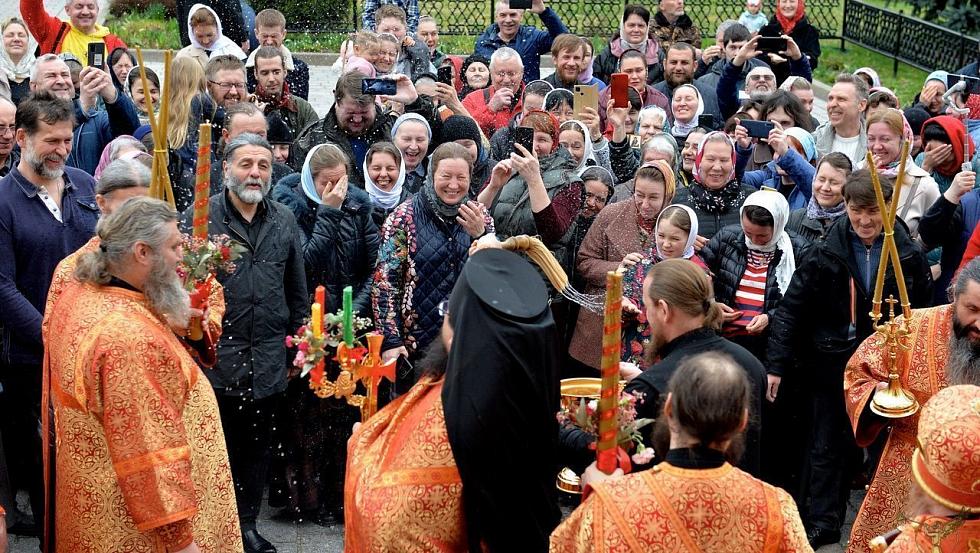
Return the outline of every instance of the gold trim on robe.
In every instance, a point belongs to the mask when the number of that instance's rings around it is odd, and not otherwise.
[[[348,553],[375,552],[466,552],[468,548],[462,497],[462,482],[451,451],[441,398],[442,382],[423,379],[406,394],[374,415],[355,432],[349,444],[345,489],[345,549]]]
[[[52,488],[55,503],[56,551],[68,553],[158,552],[193,539],[204,553],[237,553],[243,550],[229,464],[215,396],[205,376],[167,325],[150,309],[141,293],[114,287],[100,287],[71,280],[58,290],[45,327],[46,375],[50,382],[56,440],[55,477]]]
[[[888,381],[888,372],[882,362],[883,350],[879,347],[876,334],[864,341],[849,361],[844,371],[844,387],[845,403],[858,445],[863,447],[871,443],[887,423],[892,426],[876,472],[853,525],[847,549],[847,553],[869,553],[869,541],[901,524],[900,516],[906,507],[912,478],[911,459],[915,448],[919,413],[908,417],[886,421],[876,417],[862,417],[878,383]],[[933,395],[948,385],[945,372],[952,332],[952,305],[937,307],[913,310],[910,324],[912,349],[908,354],[909,364],[899,371],[902,387],[913,394],[921,406]]]
[[[728,464],[714,469],[685,469],[662,463],[650,470],[604,481],[594,486],[592,494],[552,533],[550,547],[551,553],[693,553],[718,551],[744,553],[811,552],[796,505],[786,492],[767,484]]]
[[[885,551],[889,553],[980,553],[980,521],[976,520],[965,521],[946,537],[938,537],[938,549],[933,548],[933,539],[924,528],[934,529],[942,533],[946,524],[959,525],[960,523],[949,518],[933,516],[918,516],[910,523],[903,525],[902,532]]]

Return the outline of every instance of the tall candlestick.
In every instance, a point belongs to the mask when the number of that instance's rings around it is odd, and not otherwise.
[[[315,288],[315,297],[314,302],[318,303],[322,306],[326,306],[325,286],[320,285]]]
[[[619,364],[621,359],[622,273],[611,271],[607,273],[602,343],[601,372],[601,387],[599,403],[599,413],[597,451],[597,466],[604,474],[612,474],[617,467],[617,453],[619,386]]]
[[[208,235],[211,157],[211,124],[207,122],[199,124],[199,139],[195,180],[195,188],[193,222],[193,237],[202,240],[206,240]]]
[[[323,334],[323,316],[322,305],[318,303],[314,303],[311,312],[311,320],[313,333],[316,338],[321,338]]]
[[[352,286],[346,286],[343,290],[343,338],[345,343],[348,347],[352,347],[354,339],[353,326],[352,293]]]

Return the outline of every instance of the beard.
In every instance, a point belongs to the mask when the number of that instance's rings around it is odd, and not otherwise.
[[[648,368],[655,364],[659,357],[659,352],[667,342],[663,335],[657,332],[656,327],[651,327],[651,334],[649,343],[644,347],[643,358],[644,365]]]
[[[259,204],[269,192],[271,178],[265,182],[259,179],[248,178],[240,180],[229,172],[225,177],[225,186],[229,189],[243,202],[247,204]],[[262,188],[258,190],[248,189],[252,185],[258,185]]]
[[[686,74],[677,74],[673,72],[665,73],[665,79],[667,83],[671,88],[675,88],[683,84],[688,84],[693,82],[692,75]]]
[[[176,326],[187,327],[190,317],[190,297],[184,289],[176,272],[169,266],[162,255],[157,255],[154,260],[153,265],[143,287],[143,293],[153,310],[167,319]]]
[[[750,99],[754,101],[763,102],[767,100],[774,92],[767,90],[754,90],[749,93]]]
[[[29,147],[24,150],[24,157],[34,172],[45,179],[56,179],[63,176],[66,158],[53,153],[43,157],[38,157],[33,149]],[[52,169],[47,167],[46,161],[55,161],[59,162],[59,167]]]
[[[954,312],[953,319],[953,336],[950,340],[950,353],[946,368],[947,376],[950,385],[970,384],[975,385],[980,385],[980,344],[970,338],[970,329],[960,322]]]

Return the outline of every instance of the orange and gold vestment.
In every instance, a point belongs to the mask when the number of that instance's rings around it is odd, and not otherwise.
[[[902,532],[885,551],[892,553],[980,553],[980,520],[968,520],[962,523],[952,522],[950,518],[930,516],[919,516],[911,523],[903,525]],[[924,531],[923,527],[934,528],[942,532],[941,527],[950,524],[954,525],[955,530],[947,536],[938,539],[938,549],[933,549],[933,541],[928,532]]]
[[[911,466],[912,454],[915,448],[919,413],[908,417],[890,420],[891,429],[876,472],[852,528],[847,551],[851,553],[864,553],[870,551],[869,541],[892,530],[902,522],[900,518],[907,504],[912,477]],[[936,393],[947,386],[945,368],[949,354],[949,345],[952,334],[952,305],[913,310],[910,324],[912,349],[908,355],[909,363],[900,370],[900,380],[904,388],[913,394],[921,406]],[[861,344],[846,366],[844,376],[845,403],[858,446],[868,446],[884,427],[884,420],[876,417],[861,417],[879,382],[888,382],[888,372],[882,361],[883,350],[880,345],[873,334]]]
[[[441,397],[442,382],[423,379],[406,394],[380,411],[360,427],[350,440],[345,487],[345,552],[468,552],[462,494],[462,482],[450,447]]]
[[[45,377],[49,379],[56,437],[55,480],[51,485],[55,506],[55,551],[68,553],[163,552],[185,546],[193,539],[203,552],[239,552],[243,549],[232,481],[216,400],[208,380],[168,326],[149,308],[142,293],[115,287],[101,287],[72,281],[63,286],[55,302],[47,308]]]
[[[551,553],[608,553],[619,552],[642,553],[652,552],[679,553],[718,552],[811,552],[797,508],[792,498],[782,490],[764,483],[727,463],[717,468],[701,469],[684,469],[663,462],[652,469],[601,482],[594,486],[591,495],[552,533],[550,547]]]

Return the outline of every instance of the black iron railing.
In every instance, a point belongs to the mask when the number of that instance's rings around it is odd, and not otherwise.
[[[929,22],[907,16],[901,13],[876,7],[858,0],[845,0],[842,39],[851,42],[893,58],[893,72],[897,72],[898,62],[901,61],[927,71],[939,69],[953,71],[976,59],[979,39],[959,33]]]

